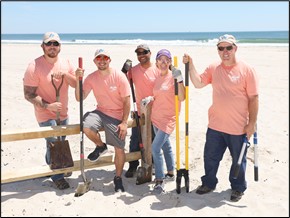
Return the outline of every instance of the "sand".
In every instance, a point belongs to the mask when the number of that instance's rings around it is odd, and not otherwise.
[[[86,170],[86,176],[93,179],[90,191],[78,198],[74,197],[75,189],[82,180],[79,171],[74,172],[72,176],[68,178],[71,188],[64,190],[57,190],[49,178],[40,178],[4,184],[1,185],[1,216],[67,216],[71,217],[82,216],[208,216],[222,217],[243,216],[275,217],[289,216],[289,60],[289,47],[273,46],[240,46],[236,55],[255,67],[260,79],[260,107],[258,117],[258,149],[259,181],[254,181],[254,148],[252,140],[247,156],[248,160],[246,178],[249,186],[240,202],[233,202],[229,200],[231,191],[228,176],[231,159],[227,150],[219,167],[218,176],[219,182],[214,192],[201,196],[194,193],[200,182],[200,177],[204,175],[203,164],[203,151],[208,120],[207,112],[211,102],[211,86],[201,89],[195,89],[190,82],[189,87],[189,165],[190,191],[186,193],[183,180],[181,194],[176,194],[176,181],[166,182],[166,193],[162,195],[155,195],[151,193],[154,182],[139,185],[135,185],[136,178],[123,178],[123,183],[126,191],[122,193],[115,193],[112,180],[114,176],[114,166],[102,167]],[[1,44],[1,131],[21,129],[38,127],[34,114],[32,105],[24,99],[22,81],[25,70],[29,62],[43,53],[40,45],[18,44]],[[45,139],[35,139],[1,143],[1,173],[21,168],[30,168],[45,165]],[[95,70],[93,55],[97,48],[104,48],[110,51],[112,59],[111,66],[120,70],[127,58],[132,60],[134,65],[138,62],[134,51],[137,45],[70,45],[64,44],[60,55],[68,58],[77,66],[78,57],[83,57],[85,73],[88,74]],[[197,71],[202,72],[208,64],[219,59],[215,46],[151,46],[153,61],[158,50],[166,47],[173,55],[178,57],[180,67],[184,74],[184,66],[181,61],[183,53],[189,53],[193,58]],[[79,124],[79,106],[74,97],[74,89],[69,90],[69,108],[70,124]],[[74,161],[79,159],[79,135],[67,136],[70,144]],[[181,168],[184,168],[184,105],[180,118]],[[96,106],[92,93],[84,102],[84,112],[91,110]],[[85,157],[93,150],[95,146],[85,137]],[[128,130],[126,153],[129,149],[129,138],[132,131]],[[170,137],[175,151],[175,131]],[[109,145],[109,154],[113,154],[113,148]],[[124,173],[129,164],[125,163]]]

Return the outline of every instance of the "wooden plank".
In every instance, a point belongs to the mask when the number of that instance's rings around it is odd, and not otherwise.
[[[69,125],[53,126],[45,127],[41,127],[30,129],[24,129],[9,131],[5,131],[1,132],[1,142],[6,142],[22,140],[33,139],[39,138],[54,137],[66,135],[70,135],[79,134],[80,132],[80,128],[79,124],[71,124]],[[136,121],[134,120],[129,120],[128,123],[128,128],[130,128],[136,126]],[[141,120],[141,124],[144,124],[144,121]]]
[[[54,175],[56,174],[76,171],[80,171],[80,160],[77,161],[74,161],[74,166],[72,167],[62,169],[52,170],[50,169],[48,165],[37,167],[29,168],[25,169],[21,168],[18,170],[12,170],[9,172],[3,172],[6,170],[2,168],[1,175],[1,184],[20,181],[25,180],[37,178]],[[112,165],[114,164],[114,155],[108,155],[104,156],[101,156],[99,160],[96,162],[91,162],[86,159],[85,158],[84,165],[84,169],[88,169],[105,166]],[[126,159],[125,161],[127,162],[140,159],[141,157],[140,151],[136,152],[126,153]]]

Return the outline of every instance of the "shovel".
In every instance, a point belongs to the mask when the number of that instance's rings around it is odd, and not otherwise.
[[[189,190],[189,179],[188,148],[188,140],[189,126],[188,122],[189,96],[189,92],[188,88],[189,82],[189,65],[187,62],[185,65],[185,86],[186,90],[185,107],[185,134],[186,132],[185,139],[185,167],[184,169],[180,169],[180,159],[179,154],[180,156],[179,137],[179,117],[178,96],[178,86],[177,81],[178,80],[174,79],[175,91],[175,102],[176,122],[176,158],[177,166],[176,187],[176,191],[179,195],[181,192],[181,181],[183,176],[184,178],[186,191],[188,194]],[[176,56],[174,60],[176,63],[173,65],[177,66],[177,58]]]
[[[86,193],[89,189],[91,183],[91,179],[89,182],[87,179],[85,175],[84,168],[84,155],[83,136],[83,96],[82,77],[79,77],[79,85],[80,103],[80,145],[80,166],[83,182],[79,183],[74,196],[77,197],[81,196]],[[83,64],[82,59],[80,56],[78,60],[79,66],[79,68],[83,68]]]
[[[132,94],[133,102],[133,107],[134,111],[133,113],[133,117],[136,121],[136,125],[138,129],[138,136],[139,144],[141,155],[141,157],[143,165],[137,169],[137,174],[136,185],[138,185],[143,184],[147,182],[151,182],[152,176],[152,166],[151,166],[146,162],[144,146],[143,145],[141,130],[141,126],[139,120],[139,118],[136,105],[136,101],[133,84],[133,81],[130,73],[129,72],[128,76],[130,83],[131,90]],[[122,71],[123,73],[127,73],[129,69],[130,69],[132,65],[132,61],[128,59],[127,59],[123,66]]]
[[[50,169],[60,169],[74,166],[74,164],[71,153],[69,144],[67,140],[62,141],[58,135],[58,140],[54,142],[50,142],[49,146],[50,148]],[[62,75],[62,79],[60,84],[58,88],[56,86],[54,82],[53,75],[51,75],[51,80],[54,87],[56,91],[56,102],[59,102],[59,92],[61,87],[63,83],[63,79],[64,75]],[[60,123],[60,112],[56,112],[57,118],[57,124],[59,127]]]

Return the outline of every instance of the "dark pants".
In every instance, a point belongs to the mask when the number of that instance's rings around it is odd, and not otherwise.
[[[205,175],[201,177],[202,184],[214,190],[218,182],[218,180],[216,176],[220,162],[222,159],[227,147],[229,150],[232,158],[232,162],[230,170],[229,179],[232,189],[237,191],[244,192],[247,188],[247,183],[245,179],[246,165],[246,161],[247,147],[245,150],[242,160],[238,177],[234,179],[234,175],[236,164],[237,164],[241,149],[243,145],[245,135],[232,135],[221,132],[208,128],[206,135],[206,141],[204,149],[204,163]]]

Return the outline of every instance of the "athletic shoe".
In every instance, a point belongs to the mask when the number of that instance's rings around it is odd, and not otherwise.
[[[118,176],[115,176],[114,179],[115,191],[118,192],[119,191],[124,192],[125,191],[122,183],[122,178]]]
[[[169,181],[174,181],[175,179],[175,178],[174,174],[171,174],[167,173],[164,178],[164,180]]]
[[[156,181],[156,184],[154,186],[153,193],[156,194],[160,194],[165,193],[164,185],[163,181]]]
[[[244,194],[245,193],[236,190],[232,190],[231,196],[230,200],[231,198],[231,201],[236,202],[240,200]]]
[[[104,154],[108,151],[107,146],[104,142],[103,146],[99,147],[101,146],[96,146],[95,150],[91,153],[88,156],[88,160],[92,162],[96,162],[99,158],[100,156]]]

